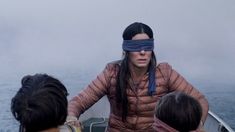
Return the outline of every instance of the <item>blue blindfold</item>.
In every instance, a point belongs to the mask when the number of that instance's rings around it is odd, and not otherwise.
[[[124,40],[122,46],[123,50],[126,51],[134,52],[138,52],[142,50],[148,51],[152,51],[154,48],[154,39],[147,39],[143,40]]]

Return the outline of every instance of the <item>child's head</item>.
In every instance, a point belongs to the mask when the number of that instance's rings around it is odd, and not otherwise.
[[[67,114],[67,107],[68,103],[67,98],[68,93],[64,85],[58,80],[52,77],[45,74],[36,74],[32,76],[29,75],[22,78],[21,82],[22,86],[16,94],[12,99],[11,106],[11,110],[13,115],[20,123],[21,127],[27,132],[38,131],[56,127],[63,124],[65,122]]]
[[[197,100],[190,96],[181,92],[174,92],[164,96],[159,100],[157,105],[156,108],[155,117],[171,127],[181,132],[187,132],[191,130],[196,130],[200,123],[200,122],[202,115],[202,110],[201,106]]]

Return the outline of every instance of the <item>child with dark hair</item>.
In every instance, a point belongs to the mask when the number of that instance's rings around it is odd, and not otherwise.
[[[36,74],[30,77],[30,75],[23,77],[21,82],[22,86],[16,94],[12,99],[11,106],[11,110],[14,117],[19,121],[20,125],[20,132],[36,132],[40,131],[51,132],[76,132],[81,131],[76,127],[67,125],[63,125],[66,119],[67,113],[67,107],[68,103],[67,98],[68,93],[64,85],[58,80],[52,77],[45,74]]]
[[[200,131],[196,129],[199,127],[202,115],[202,109],[200,104],[197,100],[190,96],[184,93],[180,92],[174,92],[166,95],[161,98],[158,102],[156,107],[155,116],[154,120],[153,127],[156,131],[157,132],[181,132],[198,131]]]

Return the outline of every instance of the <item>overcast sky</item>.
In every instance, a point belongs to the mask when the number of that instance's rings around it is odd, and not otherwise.
[[[99,0],[95,1],[87,0],[82,1],[78,0],[47,0],[33,1],[29,0],[13,1],[0,1],[0,58],[1,66],[0,71],[5,73],[21,71],[32,72],[41,72],[46,69],[89,69],[99,70],[103,68],[107,62],[120,59],[121,55],[122,31],[130,24],[137,21],[145,23],[153,29],[156,47],[155,51],[159,62],[165,61],[170,63],[174,68],[186,77],[199,79],[204,78],[209,79],[234,80],[235,76],[235,0],[149,0]]]

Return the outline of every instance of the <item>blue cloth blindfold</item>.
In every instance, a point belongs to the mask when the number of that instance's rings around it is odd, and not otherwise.
[[[134,52],[138,52],[142,50],[148,51],[152,51],[154,48],[154,39],[147,39],[143,40],[124,40],[122,46],[123,50],[126,51]]]

